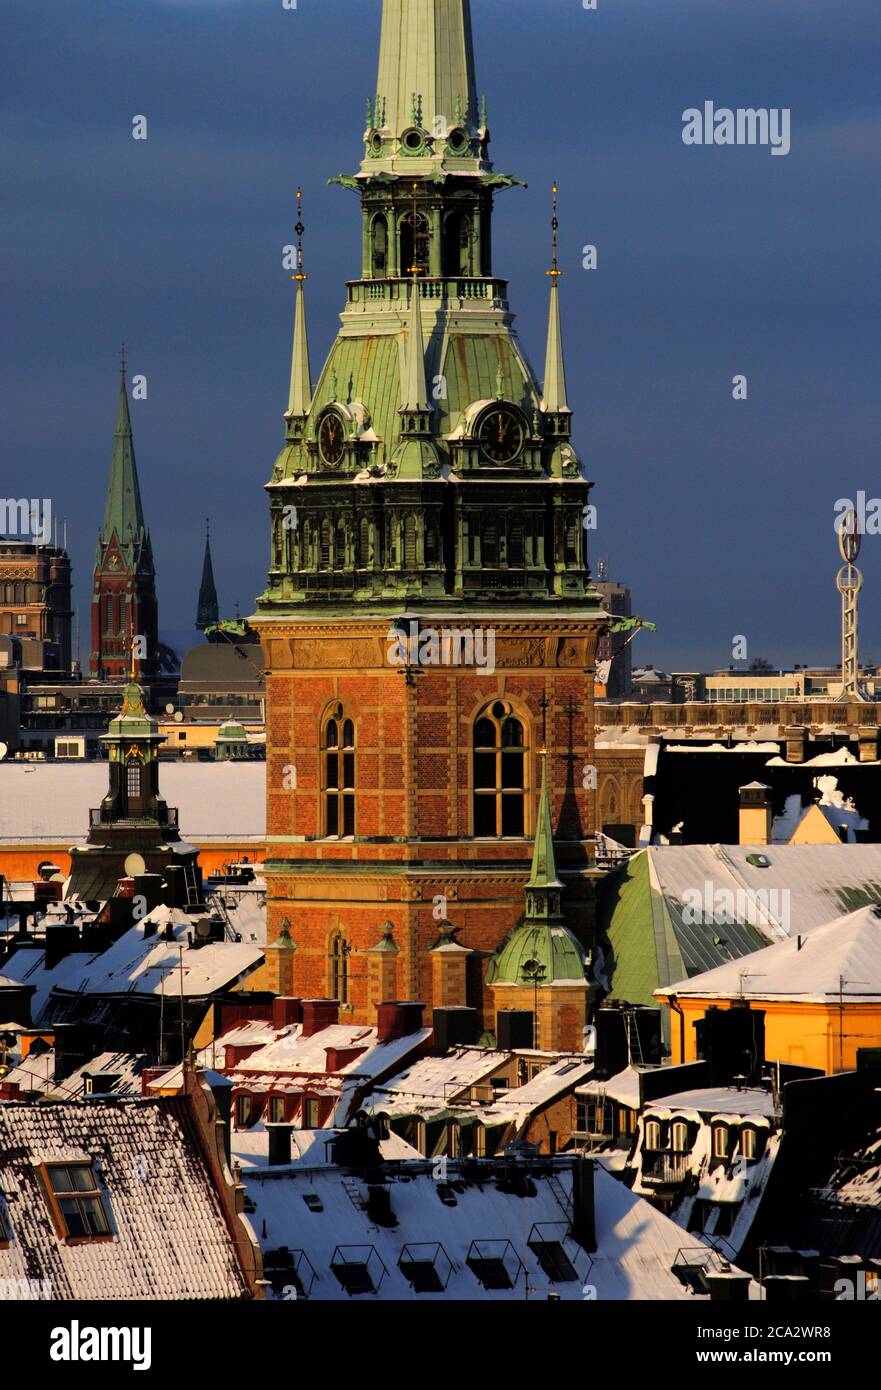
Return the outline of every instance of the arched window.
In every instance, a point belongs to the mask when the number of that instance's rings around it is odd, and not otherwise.
[[[325,833],[329,837],[350,837],[355,835],[355,732],[353,720],[341,718],[341,710],[339,715],[328,720],[325,727],[323,756],[324,772]]]
[[[682,1121],[675,1121],[672,1126],[672,1150],[677,1153],[687,1153],[689,1148],[688,1141],[688,1126],[686,1122]]]
[[[661,1148],[661,1130],[660,1123],[656,1120],[649,1120],[645,1122],[644,1137],[644,1149],[651,1151],[659,1151]]]
[[[104,613],[104,629],[105,633],[110,634],[114,633],[113,616],[113,599],[111,595],[105,596]]]
[[[438,545],[438,534],[434,524],[430,523],[425,532],[425,564],[432,566],[437,564],[439,560]]]
[[[470,274],[471,221],[467,214],[460,212],[453,212],[446,219],[444,226],[442,256],[443,272],[444,276],[453,277]]]
[[[341,1004],[347,1003],[349,999],[349,973],[348,960],[352,947],[339,931],[332,937],[330,945],[330,997],[337,1000]]]
[[[713,1157],[718,1158],[727,1158],[729,1151],[729,1131],[726,1125],[721,1124],[713,1126],[712,1133],[712,1147]]]
[[[308,520],[304,523],[303,532],[302,559],[302,569],[311,569],[313,564],[312,557],[312,523]]]
[[[380,215],[373,219],[372,230],[372,274],[374,278],[382,278],[387,274],[388,252],[388,226],[385,216]]]
[[[336,538],[334,560],[334,568],[338,570],[343,569],[348,567],[347,553],[347,538],[345,521],[341,518],[337,521],[336,532]]]
[[[416,213],[415,218],[416,235],[414,244],[414,214],[411,212],[402,219],[400,227],[400,273],[403,278],[414,274],[414,264],[418,273],[424,274],[429,270],[428,257],[429,230],[427,217],[420,213]]]
[[[479,717],[474,726],[473,767],[473,803],[474,835],[481,837],[522,837],[526,832],[526,739],[524,725],[504,702],[497,701]]]

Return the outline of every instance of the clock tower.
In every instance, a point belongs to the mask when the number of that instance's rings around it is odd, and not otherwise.
[[[477,92],[469,0],[384,0],[377,91],[367,102],[363,160],[357,173],[333,179],[356,197],[360,211],[362,264],[347,286],[340,330],[316,383],[310,374],[300,219],[294,343],[285,442],[267,486],[271,512],[271,572],[255,618],[265,653],[267,677],[268,864],[270,937],[293,941],[295,992],[336,997],[357,1018],[373,1022],[375,1004],[390,996],[477,1007],[487,1031],[496,1026],[487,966],[523,917],[538,814],[543,749],[565,928],[588,946],[593,924],[594,843],[593,690],[595,648],[606,617],[588,570],[586,518],[591,485],[572,442],[561,333],[556,201],[545,373],[540,384],[514,331],[506,281],[494,271],[493,222],[496,197],[519,181],[493,169],[488,104]]]

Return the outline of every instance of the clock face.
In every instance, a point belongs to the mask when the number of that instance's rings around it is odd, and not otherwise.
[[[319,431],[318,442],[320,455],[325,464],[331,467],[337,467],[343,459],[345,448],[345,433],[342,419],[335,412],[329,412],[322,420]]]
[[[494,407],[483,417],[478,436],[481,449],[487,459],[496,464],[511,464],[520,456],[524,442],[524,428],[518,416],[509,408],[505,406]]]

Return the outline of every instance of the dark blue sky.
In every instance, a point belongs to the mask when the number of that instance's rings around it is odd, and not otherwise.
[[[881,6],[874,0],[600,0],[594,13],[575,0],[473,0],[479,87],[487,92],[496,168],[528,180],[530,188],[501,194],[496,225],[496,273],[509,276],[520,336],[533,363],[543,366],[549,181],[561,181],[563,289],[570,395],[600,517],[592,551],[633,587],[636,610],[658,623],[658,637],[637,639],[636,658],[676,667],[728,665],[734,634],[746,634],[751,652],[777,662],[837,660],[838,629],[833,503],[842,496],[881,496],[879,354]],[[360,231],[356,197],[324,181],[359,165],[366,95],[374,89],[381,0],[300,0],[296,12],[268,0],[43,0],[5,8],[2,68],[3,174],[2,494],[51,497],[56,515],[67,517],[82,615],[103,505],[114,420],[118,343],[127,340],[132,371],[148,375],[148,401],[133,404],[137,462],[157,563],[162,628],[189,627],[196,607],[204,515],[211,514],[221,608],[251,610],[268,562],[265,483],[281,441],[289,362],[292,292],[280,255],[291,234],[296,184],[304,187],[313,373],[328,349],[343,301],[342,281],[358,273]],[[708,99],[729,107],[791,107],[792,152],[783,158],[761,148],[687,148],[681,141],[683,111]],[[881,538],[864,542],[863,653],[881,661]],[[599,270],[581,270],[583,244],[599,246]],[[733,374],[747,374],[749,400],[731,401]],[[148,116],[149,140],[131,140],[132,116]]]

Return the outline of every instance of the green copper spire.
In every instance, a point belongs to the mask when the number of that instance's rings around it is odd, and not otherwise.
[[[454,123],[458,109],[471,127],[477,128],[478,102],[469,0],[384,0],[377,91],[384,106],[384,125],[396,136],[415,123],[432,132],[443,119],[443,135]],[[414,109],[420,119],[414,121]]]
[[[300,420],[305,419],[309,412],[312,401],[312,389],[305,307],[304,284],[307,278],[303,271],[302,235],[305,229],[302,222],[302,190],[298,189],[297,194],[298,219],[295,229],[297,236],[297,269],[292,278],[297,284],[291,375],[287,418]]]
[[[551,290],[542,408],[548,414],[570,414],[567,396],[564,357],[559,304],[559,280],[563,272],[559,269],[558,250],[557,185],[553,184],[553,215],[552,222],[553,244],[552,267],[547,273],[551,280]]]
[[[406,346],[406,365],[402,380],[402,390],[401,413],[427,413],[430,409],[425,370],[425,353],[421,304],[421,293],[418,279],[414,276],[410,291],[409,328],[409,342]]]
[[[541,787],[532,861],[531,872],[526,886],[528,890],[536,890],[540,893],[556,890],[558,903],[562,884],[557,875],[553,839],[553,833],[547,785],[547,753],[543,749],[540,755],[542,760]],[[532,913],[528,910],[527,921],[532,920]]]
[[[198,601],[196,625],[197,629],[204,632],[207,627],[217,624],[219,620],[219,606],[214,577],[210,543],[209,525],[206,518],[206,532],[203,568]]]
[[[124,347],[122,353],[118,406],[109,484],[106,503],[104,525],[100,535],[100,544],[107,545],[114,531],[121,547],[141,539],[145,529],[134,450],[126,382]]]

